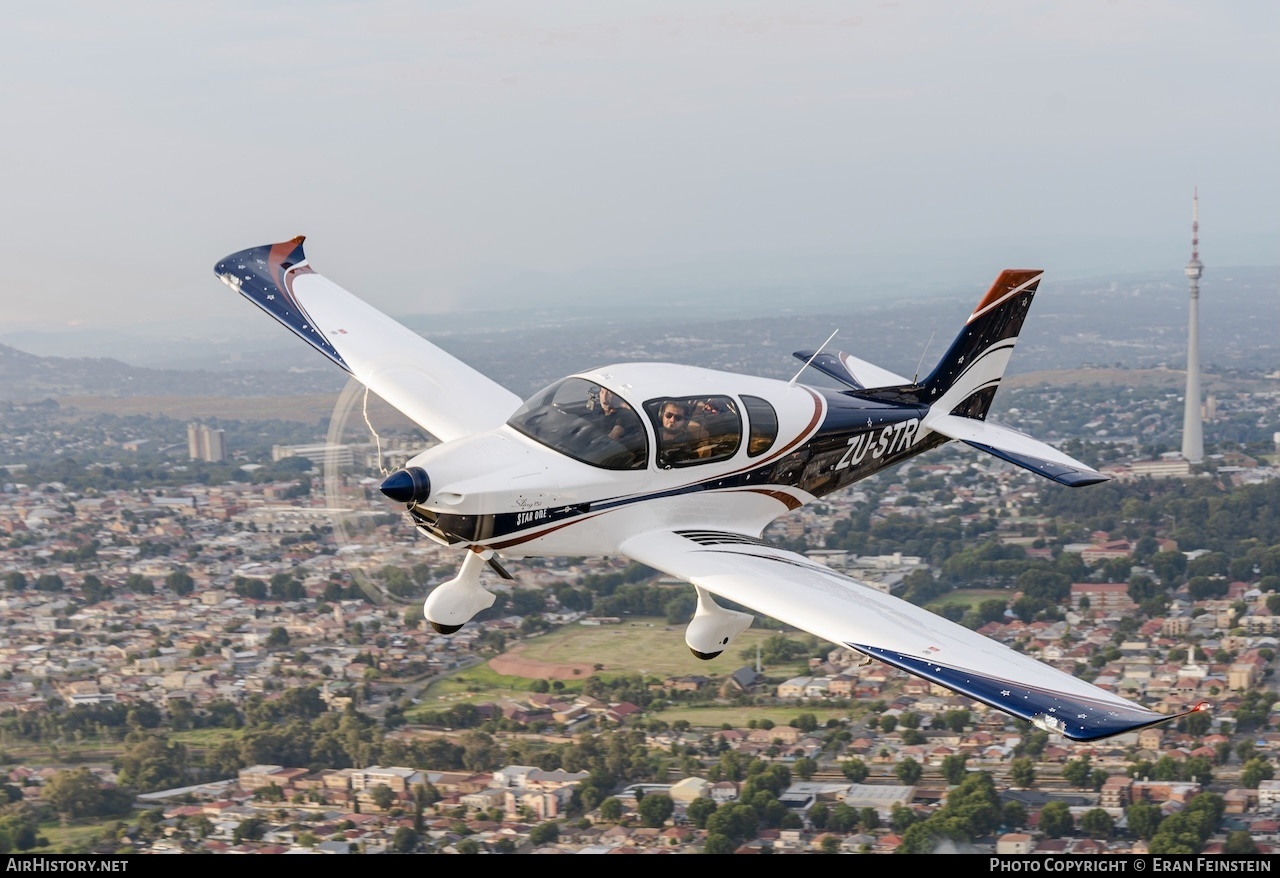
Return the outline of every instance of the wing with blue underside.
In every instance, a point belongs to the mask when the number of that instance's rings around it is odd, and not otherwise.
[[[1048,665],[924,609],[863,584],[799,555],[739,534],[691,531],[652,531],[632,538],[621,546],[627,557],[697,585],[716,595],[837,644],[843,645],[1076,741],[1097,740],[1175,719],[1179,716],[1158,713]]]

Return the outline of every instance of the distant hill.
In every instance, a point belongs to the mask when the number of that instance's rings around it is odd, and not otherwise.
[[[73,396],[89,396],[113,398],[163,395],[177,393],[193,396],[223,395],[238,396],[281,395],[286,392],[311,393],[341,390],[346,376],[339,370],[318,368],[313,372],[296,372],[257,370],[218,373],[206,371],[165,370],[136,367],[111,358],[39,357],[0,343],[0,401],[28,401]]]
[[[662,307],[643,314],[615,315],[545,312],[529,323],[437,320],[427,322],[426,337],[523,397],[567,374],[615,362],[667,361],[789,379],[798,367],[790,352],[816,346],[836,328],[840,332],[830,345],[908,376],[933,367],[967,317],[982,291],[969,296],[928,300],[900,295],[801,313],[791,301],[778,299],[779,317],[748,316],[724,300],[717,318],[714,301],[701,301],[696,308]],[[1188,306],[1186,280],[1178,271],[1116,280],[1058,282],[1046,274],[1009,368],[1010,377],[1042,370],[1089,368],[1156,369],[1177,372],[1185,368]],[[261,349],[192,351],[190,360],[210,363],[204,368],[163,369],[132,366],[115,358],[39,357],[0,343],[0,400],[35,400],[51,397],[282,397],[340,392],[348,376],[282,331],[269,337]],[[1280,319],[1276,307],[1280,268],[1207,271],[1200,304],[1201,363],[1206,376],[1238,372],[1257,374],[1280,370]]]

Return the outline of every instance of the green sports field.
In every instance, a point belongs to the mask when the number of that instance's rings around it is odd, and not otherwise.
[[[685,643],[683,626],[670,626],[661,618],[626,617],[622,623],[596,626],[574,624],[528,641],[520,653],[523,658],[557,664],[575,664],[602,665],[601,674],[621,674],[642,673],[653,676],[696,674],[711,676],[727,676],[746,664],[755,665],[755,647],[779,632],[756,628],[743,632],[721,656],[707,662],[694,657]],[[771,676],[792,676],[804,672],[805,661],[798,661],[781,667],[764,667],[765,673]],[[795,638],[807,643],[810,638],[804,634],[791,634]]]

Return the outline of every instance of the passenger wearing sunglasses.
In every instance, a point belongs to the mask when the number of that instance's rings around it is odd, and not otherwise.
[[[675,400],[666,400],[660,408],[658,418],[658,448],[660,465],[666,466],[707,456],[710,452],[708,432],[696,422],[689,419],[689,408],[685,403]]]

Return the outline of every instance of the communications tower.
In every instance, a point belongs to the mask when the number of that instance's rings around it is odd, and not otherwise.
[[[1198,326],[1199,282],[1203,269],[1198,253],[1198,186],[1193,195],[1192,251],[1191,259],[1184,270],[1189,282],[1189,325],[1182,451],[1183,458],[1194,464],[1202,462],[1204,455],[1201,403]]]

